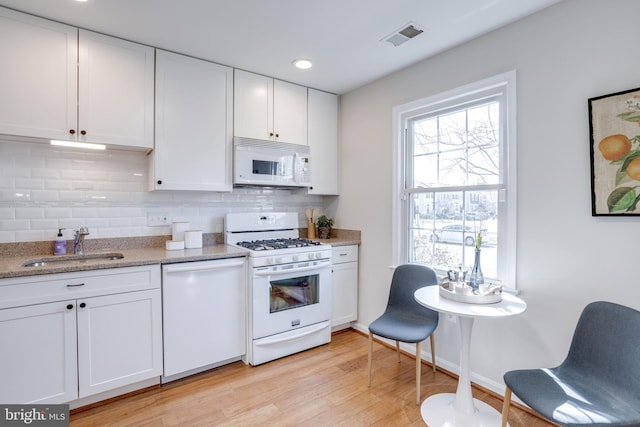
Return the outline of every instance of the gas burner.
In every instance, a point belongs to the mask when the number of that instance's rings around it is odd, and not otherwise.
[[[308,239],[296,238],[281,238],[277,239],[260,240],[236,242],[237,245],[251,250],[258,251],[268,250],[285,249],[304,247],[313,246],[317,246],[321,244],[320,242],[316,242]]]

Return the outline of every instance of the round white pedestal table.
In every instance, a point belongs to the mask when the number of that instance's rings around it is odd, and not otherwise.
[[[469,368],[470,356],[470,345],[473,323],[476,318],[499,318],[517,315],[523,313],[526,309],[526,303],[518,297],[503,293],[501,302],[490,304],[477,304],[458,302],[440,296],[438,286],[429,286],[416,290],[415,295],[416,301],[423,306],[442,313],[456,315],[459,328],[460,360],[460,374],[456,393],[443,393],[430,396],[421,404],[421,415],[426,424],[430,427],[493,427],[501,425],[501,414],[491,406],[479,400],[473,398],[472,393]]]

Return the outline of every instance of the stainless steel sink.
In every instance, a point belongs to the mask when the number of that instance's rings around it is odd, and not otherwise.
[[[28,260],[21,265],[24,267],[40,267],[49,264],[69,262],[85,262],[91,260],[106,260],[104,261],[124,259],[124,255],[121,253],[111,252],[113,253],[99,253],[79,255],[65,255],[50,257],[46,257]]]

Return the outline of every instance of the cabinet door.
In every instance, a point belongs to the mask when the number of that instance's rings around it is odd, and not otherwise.
[[[78,373],[79,397],[84,397],[162,375],[161,299],[160,290],[150,290],[83,299],[78,299]]]
[[[308,194],[339,195],[338,182],[339,167],[338,148],[338,99],[336,95],[312,89],[308,90],[308,144],[311,150],[311,184]]]
[[[43,304],[0,310],[0,379],[0,402],[7,404],[52,404],[68,402],[77,398],[76,316],[75,301],[62,301],[53,303]]]
[[[69,138],[69,129],[75,129],[77,120],[77,29],[50,21],[0,8],[0,56],[2,63],[0,70],[0,134],[45,138],[64,139]]]
[[[233,76],[231,68],[173,53],[157,50],[156,67],[156,118],[155,147],[152,157],[153,178],[151,189],[222,191],[232,191],[232,122]]]
[[[79,30],[79,76],[78,85],[79,89],[78,138],[83,141],[152,149],[153,145],[154,81],[154,48],[87,31]],[[82,135],[82,131],[86,131],[86,135]]]
[[[242,137],[258,139],[273,139],[273,79],[268,77],[235,69],[234,77],[234,135]]]
[[[333,294],[332,295],[333,302],[332,307],[332,327],[357,320],[357,284],[358,280],[357,273],[357,263],[350,263],[338,264],[333,266],[332,287]]]
[[[273,130],[275,134],[275,141],[307,145],[307,88],[302,86],[297,85],[277,80],[274,80],[274,85]]]

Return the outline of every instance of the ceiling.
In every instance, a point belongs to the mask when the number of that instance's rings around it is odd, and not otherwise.
[[[412,64],[524,17],[560,1],[556,0],[248,0],[89,0],[83,3],[72,0],[0,0],[1,5],[80,27],[266,75],[338,94],[344,93]],[[425,31],[421,34],[397,47],[383,40],[410,22]],[[314,66],[306,71],[292,67],[292,61],[299,56],[313,60]]]

